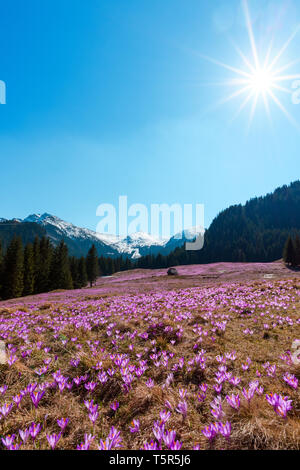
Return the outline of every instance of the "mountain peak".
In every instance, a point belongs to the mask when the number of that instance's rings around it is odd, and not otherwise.
[[[23,222],[31,222],[40,223],[47,219],[56,219],[58,218],[48,213],[44,213],[42,214],[32,214],[23,219]]]
[[[86,228],[80,228],[53,215],[46,212],[44,213],[34,213],[29,215],[19,222],[35,223],[43,227],[46,231],[48,237],[53,241],[54,245],[58,243],[59,240],[64,239],[68,246],[72,255],[85,255],[92,244],[95,244],[97,250],[100,255],[113,256],[128,256],[135,259],[150,253],[155,254],[162,253],[167,254],[170,250],[182,245],[186,239],[195,238],[191,236],[186,237],[184,233],[178,240],[174,236],[169,239],[162,238],[140,231],[135,233],[131,233],[124,237],[106,234],[101,234]]]

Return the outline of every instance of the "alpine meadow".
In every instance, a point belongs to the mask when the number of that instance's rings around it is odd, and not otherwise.
[[[228,455],[233,463],[242,450],[261,459],[262,451],[284,452],[284,459],[300,448],[300,106],[300,9],[299,0],[88,0],[0,1],[0,41],[3,46],[0,77],[1,206],[0,217],[0,452],[20,451],[35,465],[35,456],[92,455],[102,464],[145,468],[150,465],[186,467],[204,464],[202,459]]]

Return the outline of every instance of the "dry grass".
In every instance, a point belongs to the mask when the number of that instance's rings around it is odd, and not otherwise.
[[[288,371],[300,379],[300,367],[283,362],[279,357],[291,348],[292,339],[300,338],[299,314],[300,308],[300,282],[294,279],[283,284],[279,281],[240,283],[224,286],[224,292],[229,300],[226,306],[220,294],[204,296],[203,305],[193,303],[193,290],[175,291],[167,302],[163,295],[145,306],[143,297],[128,296],[128,309],[124,298],[102,296],[95,298],[87,296],[77,304],[45,302],[32,309],[16,307],[0,309],[0,321],[9,324],[19,315],[28,325],[27,345],[17,330],[12,330],[6,343],[16,348],[17,361],[11,366],[0,365],[0,385],[7,384],[8,390],[0,399],[2,404],[11,402],[14,396],[31,383],[53,382],[52,374],[58,370],[71,382],[74,377],[89,374],[89,381],[98,383],[93,392],[88,392],[82,384],[60,392],[58,388],[48,388],[36,410],[27,394],[23,399],[19,409],[15,406],[6,419],[0,420],[0,435],[18,434],[19,429],[25,429],[33,422],[42,424],[43,429],[34,443],[30,438],[23,449],[49,448],[46,435],[59,432],[57,418],[68,417],[70,422],[57,445],[57,449],[74,449],[84,438],[84,433],[92,433],[96,438],[90,447],[96,449],[99,439],[105,439],[112,425],[121,431],[124,449],[138,449],[154,438],[152,431],[154,421],[159,419],[159,412],[166,408],[165,404],[168,400],[174,408],[167,425],[168,429],[174,429],[184,448],[188,449],[199,443],[202,449],[300,449],[300,405],[299,390],[292,389],[282,379],[282,375]],[[215,420],[212,415],[210,404],[217,394],[213,388],[219,364],[215,357],[235,350],[237,359],[226,363],[227,369],[234,376],[241,377],[241,384],[235,388],[226,381],[220,394],[223,401],[224,420],[232,422],[232,431],[230,441],[218,435],[211,446],[201,432],[204,427]],[[147,368],[141,378],[135,377],[129,392],[125,394],[122,377],[111,354],[126,354],[132,367],[139,368],[141,360],[146,361]],[[289,396],[293,401],[293,408],[285,419],[277,416],[264,397],[271,392]],[[255,396],[249,405],[242,396],[241,389],[257,378],[256,371],[261,373],[259,380],[264,389],[264,394]],[[199,328],[206,332],[197,348],[205,350],[206,368],[188,364],[198,353],[193,347],[199,335],[195,332]],[[175,409],[179,401],[179,388],[187,391],[188,414],[185,420]],[[99,408],[99,417],[93,426],[83,402],[87,399],[93,399]],[[236,412],[226,403],[225,396],[230,393],[240,393],[242,407]],[[293,319],[293,328],[285,322],[265,331],[263,322],[271,323],[279,315]],[[102,386],[98,381],[99,361],[103,372],[115,368],[115,374]],[[243,299],[250,306],[235,309],[232,304],[244,289],[250,294]],[[207,398],[201,403],[196,399],[202,382],[208,385]],[[70,320],[84,314],[90,321],[91,327],[87,328]],[[48,371],[40,377],[35,372],[49,356],[51,360]],[[219,331],[212,322],[211,312],[214,312],[214,322],[227,320],[226,332]],[[268,376],[263,365],[268,361],[276,366],[275,377]],[[140,433],[131,433],[129,427],[134,418],[140,419]],[[168,363],[155,364],[152,354],[168,356]],[[249,357],[252,361],[249,370],[244,372],[242,366]],[[21,352],[27,348],[33,350],[28,357],[22,359]],[[165,381],[171,372],[175,378],[167,388]],[[119,410],[113,411],[109,405],[116,401],[120,403]],[[183,367],[173,370],[180,358],[184,358]],[[76,356],[80,361],[76,368],[69,363]],[[191,306],[181,305],[182,299],[191,299]],[[148,388],[145,382],[151,377],[155,386]],[[52,320],[56,321],[57,333],[50,325]],[[253,336],[242,332],[247,328],[253,331]],[[140,337],[140,333],[147,333],[147,339]],[[286,296],[285,307],[280,306]],[[270,312],[263,318],[260,314]],[[254,302],[257,295],[260,301]],[[179,311],[183,316],[178,319]],[[176,333],[183,332],[181,337]]]

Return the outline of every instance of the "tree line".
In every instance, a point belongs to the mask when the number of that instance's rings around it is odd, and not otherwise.
[[[77,258],[69,256],[67,246],[63,240],[54,248],[47,237],[36,237],[33,243],[27,243],[24,247],[20,236],[15,236],[9,243],[5,252],[3,251],[0,241],[0,299],[6,299],[13,298],[46,292],[59,289],[75,289],[85,287],[89,281],[92,286],[98,275],[98,259],[95,247],[91,247],[86,257]]]
[[[288,265],[292,267],[296,267],[300,266],[300,238],[298,234],[295,237],[289,236],[287,240],[284,248],[283,257],[284,262]]]
[[[193,264],[195,260],[195,252],[187,252],[182,248],[177,248],[168,255],[148,255],[135,260],[121,257],[115,258],[98,257],[94,244],[89,250],[87,256],[78,258],[69,256],[67,244],[62,240],[55,248],[47,237],[36,237],[33,244],[27,243],[24,247],[20,236],[15,236],[9,244],[5,253],[0,244],[0,299],[6,299],[48,292],[59,289],[77,289],[94,285],[98,276],[106,276],[121,271],[139,268],[147,269],[164,268],[185,264]],[[300,238],[297,232],[294,236],[289,235],[286,241],[283,252],[283,259],[286,264],[292,267],[300,266]]]
[[[1,237],[6,249],[5,253],[0,246],[0,297],[4,299],[39,293],[57,289],[68,289],[85,287],[89,281],[92,286],[99,275],[110,275],[116,272],[136,268],[166,268],[171,266],[220,262],[268,262],[277,260],[283,257],[286,263],[291,266],[299,266],[299,241],[296,235],[300,233],[300,181],[296,181],[288,186],[284,186],[263,197],[252,199],[245,204],[232,206],[222,212],[215,218],[205,234],[203,250],[186,251],[184,245],[167,255],[147,255],[133,261],[125,257],[109,258],[98,256],[95,246],[91,247],[86,257],[77,258],[69,256],[67,245],[62,241],[54,248],[46,236],[38,235],[32,244],[28,241],[24,241],[25,247],[23,247],[21,238],[16,236],[9,243],[9,234],[3,229]],[[32,232],[36,224],[32,224]]]
[[[7,245],[8,249],[4,250],[0,241],[0,296],[3,300],[47,292],[59,289],[80,289],[88,285],[93,286],[99,276],[111,275],[117,272],[134,268],[136,265],[130,259],[121,257],[113,258],[98,257],[95,245],[91,246],[86,257],[79,257],[69,256],[67,244],[62,240],[55,248],[51,243],[49,239],[45,236],[40,237],[36,236],[33,243],[28,242],[24,246],[21,236],[14,236]]]
[[[271,262],[282,258],[283,250],[287,239],[290,235],[295,238],[296,234],[300,232],[300,181],[295,181],[289,185],[285,185],[265,196],[251,199],[244,204],[233,205],[219,213],[205,232],[203,249],[196,251],[186,251],[184,246],[176,249],[167,256],[145,257],[138,260],[138,264],[144,267],[161,267],[191,264],[203,264],[219,262]]]

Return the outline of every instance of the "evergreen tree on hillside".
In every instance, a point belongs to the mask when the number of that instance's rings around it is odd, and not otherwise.
[[[78,263],[78,261],[74,256],[69,259],[69,262],[72,279],[73,287],[74,289],[78,289],[80,287],[79,282]]]
[[[2,298],[7,299],[12,298],[16,298],[21,296],[23,292],[23,271],[24,267],[23,250],[22,241],[20,237],[14,237],[10,243],[7,249],[4,260],[3,279]]]
[[[294,244],[292,239],[290,235],[287,240],[284,248],[283,257],[285,263],[289,265],[294,266],[296,265],[296,254]]]
[[[86,267],[86,261],[84,257],[82,257],[79,259],[78,268],[78,277],[80,288],[85,287],[86,287],[88,281]]]
[[[34,252],[32,244],[30,244],[30,243],[26,245],[24,252],[24,269],[23,294],[24,296],[33,294],[34,292],[35,271],[34,256]]]
[[[72,257],[70,260],[70,266],[73,283],[73,288],[75,289],[79,289],[86,286],[88,281],[87,278],[86,266],[86,262],[84,257],[79,258]]]
[[[297,234],[294,241],[295,257],[295,264],[296,266],[300,266],[300,238],[298,234]]]
[[[94,282],[95,283],[99,273],[99,269],[97,252],[94,244],[92,246],[89,251],[86,260],[86,268],[88,280],[90,284],[91,288]]]
[[[120,257],[121,258],[116,258],[114,261],[114,272],[119,272],[121,270],[122,258]]]
[[[63,239],[59,244],[54,250],[51,266],[50,273],[50,286],[51,290],[60,289],[72,289],[73,285],[71,273],[70,269],[68,253],[68,249]]]
[[[112,258],[107,258],[106,269],[106,275],[110,275],[114,274],[115,270],[114,261]]]
[[[132,269],[132,263],[130,259],[128,258],[126,258],[122,265],[122,270],[126,270],[124,271]]]
[[[49,289],[49,279],[50,271],[53,249],[49,239],[45,237],[42,237],[39,242],[38,246],[36,247],[35,264],[35,271],[36,275],[35,290],[36,293],[47,292]]]
[[[34,265],[35,288],[35,293],[39,293],[39,280],[41,263],[40,250],[40,241],[37,235],[34,239],[33,247]]]
[[[105,259],[102,255],[101,257],[99,257],[98,261],[99,271],[99,275],[101,276],[105,276],[106,274],[106,257]]]

